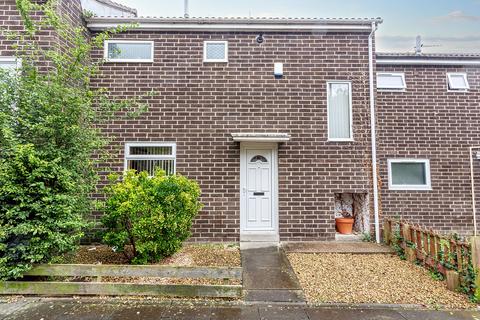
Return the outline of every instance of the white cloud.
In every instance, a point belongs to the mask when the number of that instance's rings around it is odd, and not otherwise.
[[[444,16],[440,16],[436,17],[433,18],[434,21],[476,21],[480,22],[480,16],[472,15],[465,14],[462,10],[456,10],[451,12]]]

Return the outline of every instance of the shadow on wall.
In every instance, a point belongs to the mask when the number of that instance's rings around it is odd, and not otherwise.
[[[368,195],[365,193],[335,193],[335,218],[349,217],[353,217],[354,219],[353,233],[362,233],[370,231],[370,225],[369,221],[370,219],[369,212]]]

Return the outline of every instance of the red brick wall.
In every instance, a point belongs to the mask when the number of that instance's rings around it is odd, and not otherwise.
[[[117,38],[155,40],[155,63],[106,63],[102,68],[102,75],[95,84],[111,89],[113,97],[130,97],[153,90],[158,93],[149,100],[150,110],[137,118],[131,120],[121,116],[103,128],[106,135],[114,139],[110,145],[115,156],[106,166],[117,172],[123,170],[123,144],[128,141],[173,141],[177,143],[177,171],[199,182],[203,192],[202,200],[205,206],[194,225],[194,240],[230,241],[239,239],[239,183],[240,167],[239,144],[232,141],[230,132],[285,132],[291,134],[292,140],[279,146],[279,219],[281,240],[318,240],[333,239],[335,231],[333,209],[335,192],[369,192],[370,160],[368,85],[368,34],[336,34],[284,33],[266,34],[264,43],[260,45],[255,42],[256,33],[217,33],[129,32]],[[353,80],[353,114],[355,142],[327,142],[326,84],[328,80]],[[229,63],[203,63],[203,40],[229,40]],[[273,75],[273,62],[284,62],[284,79],[275,79]],[[100,59],[104,53],[100,50],[93,57]]]
[[[377,92],[378,129],[378,151],[380,172],[383,185],[381,196],[384,215],[394,216],[398,215],[412,221],[443,231],[467,234],[473,230],[470,179],[469,152],[467,147],[480,144],[480,68],[420,66],[378,66],[378,71],[394,71],[405,72],[407,87],[406,92]],[[432,191],[398,191],[388,190],[387,158],[430,158]],[[467,93],[447,92],[446,72],[467,72],[471,90]],[[477,172],[477,192],[480,192],[480,176]],[[478,171],[479,161],[474,160]]]

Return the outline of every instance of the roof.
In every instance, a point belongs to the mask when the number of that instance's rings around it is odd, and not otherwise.
[[[119,3],[109,0],[95,0],[98,1],[98,2],[124,11],[130,12],[136,16],[137,16],[137,9],[129,7]]]
[[[429,53],[425,54],[405,53],[377,53],[376,56],[377,64],[390,65],[460,65],[464,66],[473,65],[480,65],[480,53]]]
[[[108,16],[108,17],[95,16],[87,19],[87,26],[92,30],[99,31],[115,27],[119,25],[127,25],[136,24],[135,30],[162,30],[175,31],[198,30],[213,31],[217,30],[222,31],[247,31],[251,30],[270,31],[328,31],[355,31],[364,32],[372,30],[372,24],[379,24],[384,21],[380,18],[297,18],[233,17],[192,17],[188,18],[178,17],[137,17],[133,18]]]

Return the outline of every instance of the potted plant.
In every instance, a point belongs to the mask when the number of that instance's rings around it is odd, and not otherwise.
[[[351,234],[353,229],[354,219],[352,214],[353,213],[346,210],[342,210],[341,213],[342,217],[337,218],[335,219],[336,227],[337,231],[342,234]]]

